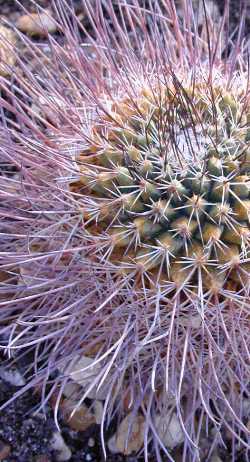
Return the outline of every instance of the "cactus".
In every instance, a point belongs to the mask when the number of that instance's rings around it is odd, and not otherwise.
[[[248,289],[243,273],[248,272],[248,251],[250,240],[249,218],[250,210],[250,151],[247,135],[246,113],[242,113],[244,100],[237,88],[227,92],[215,81],[213,91],[216,96],[213,109],[205,88],[197,81],[193,88],[173,84],[150,90],[142,89],[138,95],[135,103],[122,99],[116,102],[111,114],[105,116],[106,123],[93,128],[94,134],[91,144],[81,151],[77,158],[79,178],[71,184],[72,191],[81,197],[87,194],[91,201],[91,207],[86,204],[83,214],[86,233],[101,250],[104,264],[112,263],[117,270],[117,278],[126,263],[130,263],[128,274],[134,279],[136,274],[147,280],[147,286],[156,290],[173,282],[181,291],[190,288],[190,294],[202,293],[204,301],[216,296],[227,304],[228,291],[234,281],[235,289],[241,292]],[[170,117],[171,131],[165,126]],[[161,94],[161,105],[156,98]],[[138,289],[140,283],[137,277]]]
[[[150,447],[154,449],[158,460],[164,452],[170,461],[174,459],[158,424],[172,411],[183,435],[183,460],[200,461],[200,444],[206,427],[214,439],[207,460],[228,429],[232,434],[231,457],[236,458],[236,441],[243,450],[249,449],[249,431],[244,410],[249,399],[249,347],[250,157],[250,125],[249,68],[245,59],[246,43],[240,41],[243,19],[236,44],[222,42],[227,10],[217,31],[203,2],[205,19],[200,32],[191,1],[183,1],[183,16],[179,14],[172,1],[149,3],[148,9],[137,1],[117,1],[117,10],[111,1],[85,1],[85,12],[90,21],[93,35],[82,25],[65,0],[53,2],[60,29],[68,43],[64,49],[51,37],[51,62],[45,61],[40,49],[23,36],[23,40],[39,63],[39,75],[32,75],[24,60],[20,61],[16,86],[6,79],[1,79],[1,87],[8,99],[1,97],[3,120],[1,132],[1,157],[17,171],[14,178],[6,172],[0,177],[1,193],[5,199],[2,226],[3,250],[1,254],[1,348],[10,355],[17,350],[34,354],[34,369],[26,388],[43,383],[43,402],[47,401],[53,392],[57,392],[56,414],[65,386],[85,356],[96,364],[96,376],[79,398],[79,406],[92,390],[105,390],[104,416],[101,427],[102,443],[105,452],[104,430],[115,415],[120,419],[129,414],[132,426],[137,414],[144,422],[145,461]],[[88,38],[94,51],[94,58],[79,41],[78,27]],[[28,104],[35,99],[39,112]],[[49,377],[53,388],[45,388]]]

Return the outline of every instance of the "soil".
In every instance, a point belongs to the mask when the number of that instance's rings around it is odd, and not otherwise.
[[[1,459],[1,447],[8,446],[10,447],[9,455],[3,459],[7,462],[26,461],[37,461],[36,456],[42,455],[47,456],[49,462],[52,453],[48,444],[52,436],[55,425],[52,414],[48,408],[47,412],[46,421],[41,413],[39,416],[33,416],[33,412],[37,405],[37,399],[33,394],[25,393],[21,398],[11,403],[6,410],[0,413],[0,437],[1,441],[0,450],[0,461]],[[15,393],[16,387],[12,386],[8,383],[0,380],[0,406]]]
[[[57,429],[54,422],[52,409],[48,403],[45,414],[41,412],[35,413],[40,404],[40,395],[29,391],[21,396],[9,405],[4,411],[0,412],[0,461],[11,462],[58,462],[58,456],[52,448],[50,443],[52,436]],[[59,422],[65,442],[72,452],[71,462],[100,462],[104,460],[99,437],[99,426],[93,425],[83,432],[73,431],[59,415]],[[237,28],[241,15],[241,5],[246,7],[245,27],[244,31],[245,37],[250,37],[250,0],[230,0],[229,34],[233,34]],[[0,0],[0,15],[13,23],[22,13],[22,7],[26,9],[30,12],[36,12],[36,6],[29,0],[21,0],[22,6],[18,5],[14,0]],[[0,406],[14,395],[17,388],[0,379]],[[140,458],[108,454],[106,462],[139,462]],[[50,6],[52,2],[48,0],[35,1],[39,5],[46,8]],[[226,0],[215,0],[222,14]],[[73,1],[75,7],[78,11],[81,7],[81,0]],[[225,455],[224,460],[230,460],[230,455]],[[244,460],[240,454],[237,462]]]
[[[41,403],[39,393],[27,391],[19,398],[12,402],[4,411],[0,412],[0,461],[9,462],[59,462],[58,451],[53,450],[51,446],[51,441],[53,436],[57,431],[53,416],[53,411],[50,404],[46,405],[44,412],[39,410]],[[99,462],[104,461],[99,435],[100,429],[99,425],[92,425],[84,432],[72,430],[63,419],[59,411],[59,423],[62,436],[72,455],[69,462]],[[13,386],[5,381],[0,379],[0,407],[18,391],[18,387]],[[106,462],[139,462],[139,458],[108,454]]]

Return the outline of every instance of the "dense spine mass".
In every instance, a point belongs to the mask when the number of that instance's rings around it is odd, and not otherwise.
[[[201,442],[204,436],[213,442],[205,455],[208,461],[217,445],[221,448],[226,435],[230,432],[232,461],[238,449],[249,450],[249,425],[246,411],[249,407],[250,237],[250,116],[249,73],[246,42],[240,40],[244,19],[239,27],[239,38],[226,41],[228,2],[220,25],[212,20],[204,2],[198,1],[203,21],[191,1],[175,2],[168,0],[153,2],[99,0],[84,0],[84,11],[90,25],[85,28],[65,0],[52,2],[58,25],[66,43],[63,47],[50,36],[50,59],[26,37],[22,37],[37,65],[37,72],[31,72],[24,58],[19,60],[16,82],[1,77],[2,118],[0,156],[4,166],[0,180],[0,194],[2,198],[0,297],[1,349],[10,356],[20,350],[33,356],[35,364],[27,368],[28,388],[42,382],[43,403],[56,394],[55,419],[61,398],[74,369],[78,370],[84,357],[88,364],[82,373],[89,373],[90,358],[95,365],[93,379],[79,398],[79,404],[88,396],[101,390],[105,399],[101,431],[103,448],[105,452],[104,432],[115,416],[121,420],[129,413],[128,440],[137,415],[143,423],[145,461],[154,450],[157,460],[173,460],[165,435],[167,428],[165,416],[171,414],[178,423],[183,461],[199,461],[202,457]]]
[[[195,294],[200,285],[210,296],[215,294],[223,296],[223,291],[234,286],[236,291],[248,287],[248,250],[250,239],[249,221],[250,205],[250,151],[248,145],[249,130],[247,120],[249,107],[243,109],[244,97],[215,86],[212,90],[213,94],[208,95],[204,87],[185,88],[179,83],[178,87],[159,87],[155,91],[144,89],[135,102],[123,100],[116,103],[112,113],[106,116],[105,128],[95,126],[93,140],[77,157],[80,172],[78,181],[71,185],[72,191],[88,196],[91,203],[87,202],[83,212],[86,232],[101,244],[104,261],[109,261],[129,274],[133,269],[151,282],[155,281],[156,286],[172,281],[183,289],[190,286]]]

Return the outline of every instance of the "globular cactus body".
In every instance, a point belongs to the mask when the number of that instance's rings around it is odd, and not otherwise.
[[[144,277],[150,279],[150,275],[157,275],[157,291],[160,277],[162,285],[181,280],[179,271],[183,274],[182,289],[191,285],[197,291],[198,285],[209,298],[214,290],[221,294],[231,285],[236,271],[238,290],[243,290],[241,275],[248,269],[247,256],[250,236],[249,225],[250,201],[249,163],[250,153],[247,140],[246,114],[242,117],[242,94],[235,88],[226,93],[223,88],[218,87],[214,86],[216,119],[212,111],[209,96],[198,84],[193,88],[192,100],[188,95],[192,89],[180,86],[179,90],[162,86],[154,91],[145,89],[138,95],[136,102],[117,101],[115,112],[105,118],[110,122],[105,128],[105,142],[101,126],[95,130],[96,142],[93,155],[93,143],[80,153],[77,159],[79,166],[79,181],[72,184],[73,191],[92,198],[91,208],[86,204],[84,214],[86,231],[108,251],[106,261],[112,262],[117,268],[122,268],[125,260]],[[171,121],[171,131],[163,124],[164,118]],[[156,98],[161,94],[161,104]],[[216,144],[213,136],[217,130]],[[234,259],[229,255],[232,249]],[[178,139],[173,142],[173,134]],[[163,129],[159,129],[160,121]]]

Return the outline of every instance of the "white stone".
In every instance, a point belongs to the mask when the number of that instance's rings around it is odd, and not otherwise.
[[[242,408],[243,416],[246,417],[250,416],[250,399],[246,399],[246,398],[242,400]]]
[[[95,360],[86,356],[82,356],[78,362],[72,366],[70,366],[64,370],[62,366],[60,367],[60,371],[67,375],[75,382],[80,385],[86,391],[87,391],[102,369],[102,365],[100,363],[94,364]],[[98,390],[98,383],[92,388],[88,391],[87,396],[89,399],[105,400],[107,395],[107,388],[104,386],[108,383],[105,381],[103,385]],[[91,363],[93,365],[91,368]]]
[[[142,446],[144,441],[145,421],[144,417],[142,415],[132,416],[132,414],[128,414],[122,421],[118,427],[116,432],[108,442],[108,446],[109,450],[113,453],[121,453],[125,455],[130,455],[131,453],[138,452]],[[127,435],[129,431],[129,436]]]
[[[67,461],[71,459],[72,453],[71,451],[66,444],[60,432],[55,432],[53,435],[51,442],[51,448],[55,451],[57,452],[56,459],[59,462],[63,462]]]
[[[0,75],[5,77],[11,74],[12,70],[12,68],[16,62],[16,58],[14,50],[14,46],[16,41],[16,37],[13,31],[4,26],[0,25]]]
[[[68,398],[73,400],[74,399],[78,399],[81,392],[81,388],[79,385],[72,381],[69,381],[63,388],[63,395]]]
[[[45,36],[49,33],[53,33],[57,31],[57,27],[56,23],[52,17],[50,12],[48,10],[40,14],[34,13],[20,16],[17,21],[17,28],[23,32],[32,35]]]
[[[88,446],[90,447],[94,447],[95,446],[95,442],[94,438],[89,438],[88,442]]]
[[[98,424],[100,425],[102,421],[104,409],[103,404],[101,401],[97,400],[96,399],[93,405],[93,410],[96,422],[96,424]]]
[[[214,453],[211,458],[211,462],[222,462],[222,460],[217,453]]]
[[[177,415],[174,411],[163,412],[159,415],[156,416],[155,421],[155,428],[162,442],[167,449],[172,449],[179,445],[183,442],[185,437],[179,419]]]
[[[18,387],[24,386],[25,384],[26,383],[24,378],[17,368],[8,368],[3,366],[1,367],[0,368],[0,378],[12,385]]]

